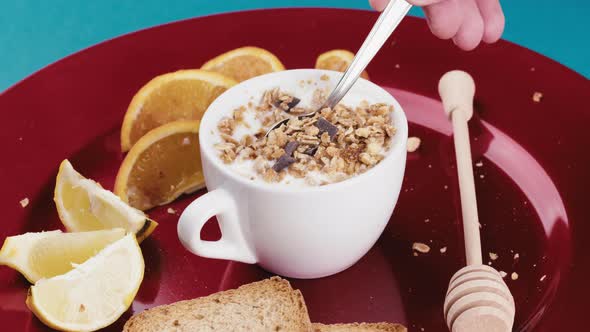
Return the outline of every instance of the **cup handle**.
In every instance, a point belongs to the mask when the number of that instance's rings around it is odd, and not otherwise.
[[[203,195],[188,205],[181,215],[177,227],[178,236],[182,244],[186,249],[199,256],[210,258],[223,259],[238,261],[253,264],[257,262],[256,257],[247,242],[238,219],[237,206],[233,197],[224,188],[218,188]],[[200,234],[201,230],[206,222],[213,216],[219,216],[219,223],[222,235],[221,239],[217,241],[206,241],[201,239]]]

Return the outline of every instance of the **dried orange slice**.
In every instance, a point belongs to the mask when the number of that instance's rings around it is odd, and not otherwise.
[[[264,49],[256,47],[241,47],[220,55],[210,60],[203,65],[200,69],[217,72],[234,79],[239,82],[246,80],[253,77],[272,72],[285,70],[285,68],[279,59],[272,53]]]
[[[133,98],[125,115],[121,131],[121,147],[124,152],[129,150],[139,139],[149,131],[166,123],[179,120],[200,120],[203,114],[212,101],[229,88],[238,83],[232,79],[217,73],[201,70],[182,70],[158,76],[141,88]]]
[[[315,67],[317,69],[323,69],[344,72],[348,67],[354,58],[355,54],[347,50],[336,49],[321,54],[317,57]],[[366,79],[369,79],[368,73],[365,70],[360,76]]]
[[[201,165],[198,139],[199,121],[176,121],[164,125],[152,130],[138,140],[126,156],[117,174],[114,191],[121,199],[137,209],[144,210],[171,202],[182,194],[193,192],[204,187],[204,178]]]

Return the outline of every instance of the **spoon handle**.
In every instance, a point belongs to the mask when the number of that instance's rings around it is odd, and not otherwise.
[[[466,260],[467,265],[482,265],[482,258],[478,214],[471,156],[469,133],[467,122],[473,115],[473,101],[475,90],[475,85],[472,77],[466,72],[456,70],[447,73],[440,79],[438,88],[443,104],[444,110],[452,120],[454,141],[457,164],[462,213]]]
[[[353,85],[366,67],[407,13],[412,5],[404,0],[391,0],[387,6],[381,14],[363,43],[352,62],[322,107],[334,107],[340,101]]]

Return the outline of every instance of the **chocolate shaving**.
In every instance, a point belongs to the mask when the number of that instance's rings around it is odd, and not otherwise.
[[[287,143],[284,148],[285,154],[289,156],[292,156],[294,152],[297,148],[299,146],[299,142],[297,141],[291,141]]]
[[[320,134],[324,133],[322,132],[327,132],[329,135],[332,140],[336,135],[338,131],[338,128],[327,120],[322,117],[320,117],[315,124],[316,127],[320,130]]]
[[[279,172],[282,170],[295,162],[294,158],[286,154],[284,154],[280,157],[279,157],[275,164],[274,164],[272,168],[275,172]]]
[[[316,146],[312,146],[306,149],[303,153],[312,156],[314,156],[318,149],[318,145],[314,145]]]
[[[276,101],[275,104],[276,107],[281,109],[288,113],[290,112],[292,108],[293,108],[299,104],[301,100],[299,98],[293,97],[291,102],[286,102],[279,100]],[[286,109],[281,105],[286,105],[287,108]]]

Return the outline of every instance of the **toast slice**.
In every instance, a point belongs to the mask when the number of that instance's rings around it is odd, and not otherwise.
[[[334,324],[328,325],[317,323],[313,323],[313,331],[316,332],[407,332],[407,328],[399,324],[388,323],[382,322],[384,323],[362,323],[340,324]]]
[[[176,332],[229,331],[311,331],[311,324],[306,306],[301,292],[292,288],[288,281],[277,277],[272,278],[242,286],[236,289],[220,292],[204,297],[177,302],[172,304],[155,307],[135,315],[128,320],[124,327],[123,332],[161,332],[172,331]]]

